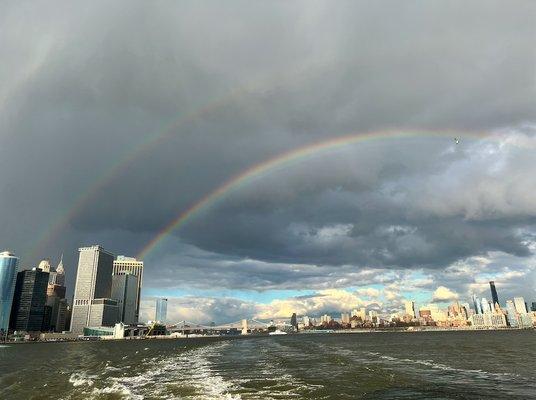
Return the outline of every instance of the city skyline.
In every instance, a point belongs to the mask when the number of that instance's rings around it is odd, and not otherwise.
[[[461,296],[445,287],[438,287],[428,299],[423,298],[419,301],[409,298],[396,299],[392,304],[379,301],[380,291],[373,287],[358,288],[348,296],[349,292],[332,289],[319,292],[320,296],[324,297],[329,296],[343,301],[337,303],[335,299],[325,308],[303,308],[303,303],[299,306],[299,300],[309,300],[310,296],[303,296],[299,299],[286,299],[286,306],[268,315],[270,307],[265,305],[257,308],[253,307],[242,313],[231,316],[237,318],[261,318],[267,320],[274,318],[284,318],[288,317],[285,313],[293,310],[293,306],[300,311],[299,315],[321,316],[323,314],[334,316],[341,312],[349,311],[351,307],[357,306],[372,310],[383,317],[395,314],[402,310],[407,312],[409,307],[413,307],[414,314],[418,316],[418,309],[436,303],[445,307],[452,301],[461,302]],[[123,275],[123,278],[133,278],[130,290],[134,290],[131,296],[132,317],[125,322],[133,324],[156,320],[154,301],[166,300],[166,317],[168,299],[161,296],[144,298],[141,296],[144,262],[135,258],[119,255],[112,260],[113,265],[110,280],[110,298],[114,298],[114,286],[121,285],[121,291],[125,291],[126,297],[127,282],[115,283],[114,277],[119,278],[116,274]],[[190,296],[185,299],[171,297],[171,318],[167,318],[168,323],[189,319],[197,323],[204,323],[216,321],[224,324],[230,319],[212,318],[197,308],[198,304]],[[482,313],[486,303],[491,310],[493,298],[498,297],[495,281],[480,282],[477,287],[481,288],[479,294],[484,294],[483,298],[475,297],[475,291],[464,300],[477,314]],[[49,259],[42,259],[37,268],[50,273],[49,286],[50,291],[58,279],[62,284],[65,280],[62,252],[57,268],[51,267]],[[173,306],[174,301],[179,301],[189,312],[177,315]],[[531,311],[533,303],[531,297],[527,301],[527,311]],[[36,267],[21,267],[18,271],[30,271]],[[107,253],[112,254],[97,245],[88,248],[99,248]],[[508,305],[506,301],[499,305],[505,309]],[[119,320],[124,320],[124,310],[120,315]],[[507,301],[513,301],[522,297],[517,296]],[[65,297],[65,287],[60,297]],[[404,288],[396,288],[400,292],[404,292]],[[143,308],[138,318],[139,307]],[[343,300],[349,300],[355,303],[348,303]],[[138,303],[140,296],[143,302]],[[12,257],[17,257],[6,251]],[[298,300],[294,305],[292,300]],[[56,272],[60,271],[59,278]],[[478,308],[475,306],[476,299]],[[119,309],[123,306],[118,304]],[[75,267],[75,277],[77,272]],[[122,304],[122,300],[117,302]]]
[[[197,312],[202,320],[237,319],[242,315],[283,315],[295,308],[318,312],[357,303],[400,309],[405,299],[423,302],[482,296],[491,280],[497,282],[500,296],[533,298],[536,281],[536,225],[535,174],[536,122],[532,7],[508,7],[502,4],[465,4],[463,13],[447,4],[347,4],[337,7],[320,2],[313,5],[297,2],[262,6],[183,5],[182,12],[159,5],[132,4],[128,19],[118,5],[105,10],[98,3],[65,14],[45,5],[9,4],[0,19],[4,41],[0,45],[0,57],[7,61],[0,73],[1,188],[0,205],[6,229],[0,230],[0,248],[15,252],[23,268],[35,266],[45,257],[56,261],[63,252],[65,266],[73,272],[78,262],[77,248],[94,243],[145,262],[138,317],[150,319],[156,297],[169,298],[168,316],[185,320]],[[76,273],[66,273],[67,298],[72,298]]]

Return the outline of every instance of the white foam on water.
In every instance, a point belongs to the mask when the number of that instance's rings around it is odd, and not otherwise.
[[[379,355],[379,353],[368,352],[369,355],[377,356],[377,358],[389,361],[398,364],[409,365],[407,364],[420,365],[431,368],[433,370],[439,370],[447,372],[458,373],[473,376],[471,377],[503,379],[511,377],[519,377],[519,374],[509,373],[501,373],[489,372],[478,369],[466,369],[453,367],[448,365],[430,360],[404,358],[404,359],[383,355]]]
[[[144,359],[145,365],[154,366],[138,374],[119,377],[107,377],[106,382],[110,384],[104,389],[100,389],[99,393],[114,394],[134,399],[142,399],[146,396],[152,396],[166,398],[173,398],[175,390],[191,393],[179,398],[208,399],[217,399],[240,400],[241,396],[230,393],[236,386],[226,380],[214,371],[209,357],[217,357],[223,348],[229,346],[227,341],[186,351],[178,355],[170,355],[163,358]]]
[[[69,378],[69,382],[74,386],[72,387],[89,386],[93,386],[94,382],[93,380],[97,377],[92,375],[88,375],[83,372],[76,372],[71,374]]]
[[[91,395],[96,396],[106,394],[113,394],[117,396],[123,397],[130,400],[143,400],[144,396],[135,394],[131,392],[128,388],[123,385],[115,384],[115,382],[112,386],[108,386],[103,388],[94,388]]]
[[[275,342],[271,342],[269,347],[262,347],[256,355],[254,367],[247,371],[243,372],[241,377],[234,380],[234,384],[242,387],[247,386],[247,398],[263,400],[287,398],[301,398],[306,394],[310,394],[316,390],[323,388],[325,385],[308,383],[293,374],[294,371],[289,368],[286,364],[282,362],[285,358],[295,356],[302,359],[305,355],[298,349]],[[256,387],[251,393],[251,386],[252,382]]]

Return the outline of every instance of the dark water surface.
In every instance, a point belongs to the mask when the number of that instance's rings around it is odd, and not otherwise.
[[[527,331],[334,334],[325,334],[226,339],[217,338],[69,343],[15,344],[0,348],[0,399],[328,399],[536,399],[536,330]]]

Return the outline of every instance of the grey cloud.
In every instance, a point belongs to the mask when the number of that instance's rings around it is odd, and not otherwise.
[[[233,175],[287,150],[348,133],[395,128],[492,130],[523,127],[535,120],[534,49],[536,7],[528,2],[513,7],[500,2],[441,4],[365,2],[335,4],[326,2],[200,4],[192,1],[179,4],[95,1],[80,7],[72,3],[51,8],[47,2],[6,4],[0,22],[0,124],[0,204],[5,228],[0,233],[0,244],[26,256],[40,236],[93,186],[139,146],[166,131],[167,136],[141,153],[96,189],[59,234],[41,246],[44,257],[67,251],[66,263],[76,265],[76,246],[99,241],[117,253],[134,254],[169,221]],[[163,267],[154,271],[154,281],[172,279],[163,260],[173,259],[194,282],[204,268],[225,286],[292,287],[297,275],[283,273],[292,264],[315,265],[298,277],[301,283],[317,287],[333,278],[350,283],[363,268],[443,268],[460,259],[500,251],[522,257],[531,255],[525,240],[534,233],[534,150],[501,148],[501,165],[484,155],[486,149],[466,144],[450,152],[451,140],[413,139],[365,144],[327,154],[259,179],[205,212],[169,240],[180,245],[163,247],[148,260]],[[180,257],[184,242],[213,253],[215,260],[257,259],[252,269],[241,261],[241,275]],[[36,263],[40,254],[24,258],[23,264]],[[351,226],[347,232],[334,235],[334,229]]]

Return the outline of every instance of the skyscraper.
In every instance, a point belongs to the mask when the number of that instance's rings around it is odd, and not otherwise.
[[[50,273],[51,269],[50,260],[48,259],[45,259],[41,260],[37,268],[44,272]]]
[[[157,322],[166,323],[167,319],[167,302],[168,302],[167,298],[158,298],[156,301],[155,319]]]
[[[8,251],[0,252],[0,335],[1,335],[8,330],[13,297],[16,283],[18,258]]]
[[[47,290],[47,296],[46,305],[49,309],[48,320],[44,322],[44,325],[48,327],[48,330],[56,332],[61,332],[68,328],[65,324],[67,308],[67,301],[65,300],[66,288],[64,285],[65,281],[63,262],[63,253],[56,268],[50,268],[49,279]]]
[[[513,300],[516,311],[520,314],[525,314],[527,313],[527,309],[525,301],[523,297],[515,297]]]
[[[492,309],[489,302],[488,301],[484,296],[481,300],[481,309],[483,314],[492,313]]]
[[[489,283],[491,292],[493,309],[495,309],[495,305],[500,303],[499,302],[499,301],[497,292],[494,281],[490,281]]]
[[[119,310],[119,320],[125,324],[130,325],[136,324],[138,320],[136,316],[136,310],[138,287],[138,278],[134,275],[127,273],[120,273],[122,274],[112,276],[112,291],[111,298],[117,301]]]
[[[137,291],[136,295],[135,316],[135,323],[139,322],[139,314],[141,294],[142,283],[144,263],[136,259],[136,258],[119,255],[113,264],[113,275],[119,275],[127,273],[137,277]]]
[[[415,302],[413,301],[405,301],[405,313],[413,318],[416,318],[415,307]]]
[[[473,294],[472,297],[473,304],[475,312],[475,314],[479,314],[481,313],[480,310],[479,299],[475,296],[477,295]]]
[[[92,313],[92,308],[94,304],[98,309],[105,308],[97,315],[106,316],[111,314],[115,306],[115,312],[117,312],[117,303],[110,300],[114,255],[104,249],[100,246],[96,245],[89,247],[84,247],[79,249],[79,260],[75,288],[71,320],[71,332],[81,334],[84,327],[90,326],[90,316],[92,316],[91,321],[91,325],[95,327],[96,321],[95,313]]]
[[[37,268],[30,270],[26,270],[18,272],[16,282],[10,320],[10,328],[17,331],[36,332],[42,330],[44,321],[46,300],[46,293],[49,277],[49,273]]]
[[[515,307],[514,302],[511,300],[507,300],[506,302],[507,316],[508,322],[511,327],[517,327],[519,326],[518,319],[518,314]]]
[[[59,262],[58,265],[55,270],[51,269],[49,279],[49,283],[50,285],[54,285],[65,286],[65,275],[63,263],[63,254],[62,254]]]
[[[293,313],[290,319],[290,323],[294,330],[297,330],[298,324],[297,320],[297,316],[296,313]]]

